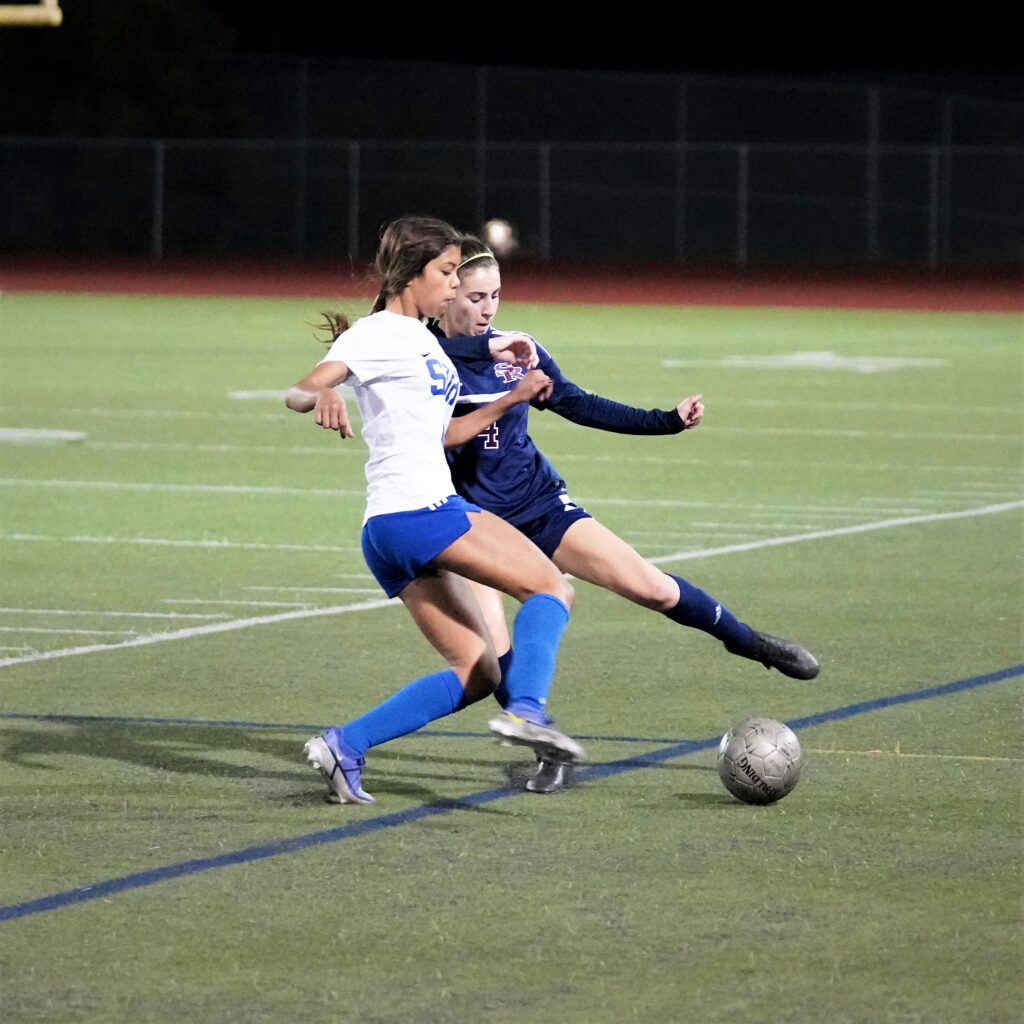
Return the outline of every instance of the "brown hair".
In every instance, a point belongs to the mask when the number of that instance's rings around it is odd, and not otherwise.
[[[398,294],[416,277],[422,272],[427,263],[439,256],[449,246],[459,246],[465,237],[447,222],[433,217],[418,215],[407,215],[394,220],[383,229],[375,261],[375,271],[380,283],[378,292],[370,313],[382,311],[393,296]],[[327,312],[318,328],[330,334],[331,341],[350,327],[349,317],[339,312]]]
[[[463,237],[450,224],[432,217],[413,215],[399,218],[387,225],[382,235],[374,267],[380,282],[380,288],[371,312],[383,310],[390,299],[401,292],[410,282],[422,272],[427,263],[439,256],[447,247],[460,245]]]
[[[458,268],[460,272],[464,267],[469,272],[490,267],[498,267],[498,261],[489,247],[478,237],[474,235],[463,235],[460,240],[461,258]]]

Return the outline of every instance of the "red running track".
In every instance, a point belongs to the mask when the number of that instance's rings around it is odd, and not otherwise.
[[[897,268],[867,269],[739,270],[660,266],[551,267],[509,259],[503,263],[503,295],[508,300],[528,302],[883,309],[1014,312],[1024,310],[1024,268],[1014,267],[929,270]],[[345,298],[372,295],[375,289],[368,273],[344,263],[302,265],[265,261],[170,261],[62,259],[0,256],[0,292],[53,292],[288,297]]]

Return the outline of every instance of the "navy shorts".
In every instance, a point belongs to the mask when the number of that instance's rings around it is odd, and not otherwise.
[[[440,503],[420,509],[372,516],[363,526],[361,540],[366,563],[388,597],[395,597],[422,572],[423,568],[447,547],[471,528],[468,512],[481,512],[479,507],[454,495]]]
[[[517,528],[539,547],[551,559],[570,525],[582,519],[593,518],[587,511],[572,502],[563,486],[547,501],[539,509],[539,515],[525,522],[517,524]]]

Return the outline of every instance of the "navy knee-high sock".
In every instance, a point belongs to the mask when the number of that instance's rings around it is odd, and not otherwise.
[[[509,701],[509,697],[508,688],[506,680],[513,660],[513,651],[511,648],[503,654],[498,656],[498,662],[501,673],[501,678],[499,684],[495,689],[493,695],[502,708],[507,708]]]
[[[562,601],[552,595],[542,593],[533,595],[524,602],[515,618],[513,626],[513,655],[505,681],[508,697],[507,709],[517,712],[543,713],[555,666],[556,652],[569,617],[569,610]]]
[[[665,616],[680,624],[702,630],[724,643],[730,648],[742,653],[752,647],[753,633],[752,628],[737,619],[732,613],[704,591],[694,586],[686,580],[673,575],[673,579],[677,582],[680,592],[679,602],[674,607],[663,612]]]

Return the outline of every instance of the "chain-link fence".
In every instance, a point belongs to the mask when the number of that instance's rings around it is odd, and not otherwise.
[[[788,83],[517,69],[451,68],[262,58],[241,63],[252,114],[248,126],[259,138],[151,139],[0,137],[0,251],[174,257],[365,257],[375,250],[381,224],[405,211],[431,212],[470,230],[495,217],[515,226],[522,254],[545,261],[665,261],[743,265],[894,262],[926,266],[1011,262],[1024,260],[1024,149],[1019,104],[825,82]]]

